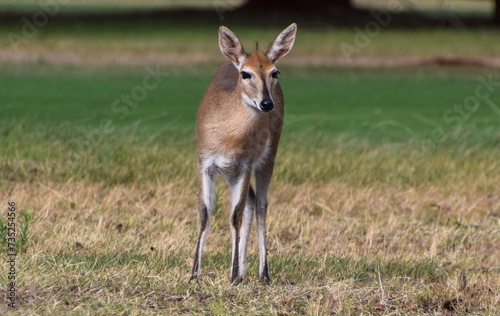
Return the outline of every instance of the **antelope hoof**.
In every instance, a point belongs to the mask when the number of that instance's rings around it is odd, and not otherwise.
[[[188,283],[189,283],[193,280],[194,280],[198,281],[199,279],[198,275],[192,275],[189,280]]]
[[[240,284],[244,279],[244,278],[239,276],[235,278],[231,278],[233,279],[231,281],[234,286],[235,284],[235,286]]]
[[[269,275],[265,276],[261,276],[260,278],[262,282],[266,285],[270,285],[271,283],[271,281]]]

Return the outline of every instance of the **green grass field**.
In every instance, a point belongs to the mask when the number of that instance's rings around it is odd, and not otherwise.
[[[468,97],[475,98],[475,89],[482,83],[478,78],[491,79],[500,86],[498,76],[489,69],[443,69],[428,67],[414,67],[407,69],[380,70],[354,68],[304,69],[295,69],[288,66],[282,69],[282,81],[287,102],[287,112],[285,137],[296,138],[311,136],[315,139],[319,136],[329,139],[348,138],[367,139],[376,143],[385,142],[406,142],[410,140],[432,138],[436,128],[441,128],[452,142],[462,142],[466,140],[496,144],[500,119],[500,95],[495,91],[491,96],[491,103],[476,98],[468,105]],[[4,68],[0,78],[0,83],[4,90],[2,96],[4,105],[0,111],[1,117],[7,122],[22,122],[27,131],[34,132],[40,127],[56,127],[70,123],[75,130],[88,131],[95,129],[104,121],[109,123],[114,131],[133,128],[138,134],[171,135],[185,135],[192,138],[197,108],[204,91],[217,67],[205,66],[199,69],[159,66],[158,71],[163,74],[153,90],[142,88],[144,78],[154,66],[130,69],[98,70],[82,73],[78,70],[58,69],[53,73],[50,68],[41,66],[41,70]],[[456,110],[454,105],[461,105],[462,110]],[[127,95],[130,103],[121,99]]]
[[[363,66],[337,63],[321,66],[315,61],[339,58],[338,40],[352,41],[354,31],[346,29],[326,31],[308,27],[301,32],[293,52],[279,65],[286,104],[285,126],[270,191],[268,226],[271,286],[259,283],[257,245],[254,231],[249,246],[247,279],[237,287],[229,284],[230,238],[228,219],[229,189],[223,181],[218,181],[219,191],[200,282],[187,283],[197,234],[196,159],[194,125],[197,107],[213,73],[224,59],[218,55],[215,27],[192,26],[184,28],[166,23],[159,29],[152,23],[130,25],[121,33],[119,25],[54,22],[12,55],[6,35],[19,25],[10,23],[0,26],[0,42],[4,44],[0,69],[0,201],[3,205],[0,227],[0,259],[7,268],[7,202],[17,203],[16,310],[8,308],[7,303],[0,305],[0,313],[39,315],[133,315],[180,314],[433,314],[498,314],[500,301],[500,162],[500,92],[498,68],[417,66],[407,67]],[[497,31],[470,30],[465,32],[439,29],[433,32],[389,30],[380,34],[362,54],[362,58],[397,58],[439,56],[495,58]],[[238,26],[245,41],[272,39],[279,28],[248,28]],[[490,97],[476,101],[480,78],[491,78]],[[155,89],[145,89],[144,79],[152,69],[162,73]],[[0,301],[7,302],[8,274],[0,268]],[[134,104],[125,103],[128,95]]]

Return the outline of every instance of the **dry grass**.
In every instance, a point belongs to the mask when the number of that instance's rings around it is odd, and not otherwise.
[[[3,155],[0,162],[2,173],[0,201],[13,201],[34,215],[24,251],[18,255],[18,314],[121,314],[134,315],[189,312],[219,314],[329,314],[372,313],[376,314],[473,313],[493,315],[499,312],[500,296],[500,213],[498,149],[470,149],[466,151],[442,148],[430,153],[381,145],[376,147],[343,143],[315,148],[289,142],[282,146],[270,193],[269,246],[272,285],[264,286],[257,279],[258,256],[255,237],[250,244],[248,278],[241,286],[233,287],[229,283],[230,238],[228,220],[228,187],[220,180],[222,211],[214,213],[213,227],[207,243],[203,279],[198,283],[187,283],[190,268],[188,262],[194,248],[196,231],[196,189],[194,144],[171,140],[169,146],[146,145],[130,142],[123,153],[114,153],[115,142],[105,143],[98,154],[93,151],[76,163],[62,163],[59,157],[74,154],[64,142],[51,142],[50,155],[39,156],[48,145],[42,141],[32,142],[5,142],[4,148],[19,147],[18,155]],[[4,301],[6,278],[5,273],[0,276]],[[0,311],[6,312],[6,305],[1,305]]]

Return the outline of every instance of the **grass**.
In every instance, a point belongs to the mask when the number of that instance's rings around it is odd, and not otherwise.
[[[498,147],[462,149],[445,145],[432,152],[423,152],[410,144],[403,145],[332,142],[322,148],[285,140],[281,147],[270,194],[269,237],[270,263],[273,281],[269,287],[261,285],[257,278],[258,257],[255,237],[250,243],[248,279],[239,287],[229,286],[230,236],[227,221],[229,188],[220,181],[219,211],[215,214],[204,261],[204,276],[199,283],[187,283],[196,232],[196,182],[194,141],[183,137],[164,140],[164,145],[139,137],[112,136],[90,152],[70,145],[71,132],[54,128],[53,133],[36,135],[12,124],[12,133],[2,136],[1,201],[12,201],[33,214],[24,253],[17,256],[19,313],[139,314],[174,313],[279,313],[399,313],[416,314],[454,311],[492,314],[497,312],[500,271],[497,246],[500,202],[497,193],[499,180]],[[7,275],[0,275],[1,284],[5,284]]]
[[[378,143],[385,142],[430,141],[440,144],[441,138],[435,142],[433,134],[438,128],[444,132],[447,143],[470,144],[478,141],[495,145],[498,141],[497,128],[500,118],[497,114],[500,97],[495,91],[490,95],[493,105],[481,100],[478,106],[461,114],[454,108],[457,104],[463,106],[468,97],[474,97],[476,89],[480,84],[479,77],[491,77],[494,82],[498,82],[497,76],[488,69],[466,69],[446,70],[432,67],[388,70],[377,70],[354,68],[306,69],[283,66],[281,79],[287,102],[284,137],[307,140],[313,138],[315,144],[328,143],[329,138],[366,139]],[[14,68],[3,67],[0,83],[5,89],[1,99],[5,105],[0,111],[0,115],[7,122],[21,122],[28,131],[50,133],[46,126],[62,126],[70,122],[72,128],[78,131],[77,135],[72,135],[91,145],[112,134],[140,135],[161,139],[166,135],[194,137],[193,125],[199,101],[217,66],[205,66],[200,69],[189,67],[152,67],[166,74],[154,89],[148,91],[143,88],[143,80],[151,66],[122,70],[117,69],[84,71],[63,68],[58,70],[45,65],[34,74],[28,66]],[[133,99],[133,95],[141,97],[131,105],[123,101],[123,95]],[[144,90],[146,94],[135,94],[138,88]]]
[[[13,226],[10,222],[16,222],[16,219],[12,219],[15,217],[9,216],[5,222],[4,219],[0,219],[0,247],[1,251],[12,251],[17,253],[21,251],[26,251],[24,247],[27,243],[27,236],[29,229],[32,216],[27,210],[23,210],[18,221],[20,225],[19,229],[17,231],[15,242],[9,241],[9,237],[12,238],[16,232],[8,228]]]
[[[390,312],[394,310],[407,313],[439,312],[447,302],[457,302],[457,311],[496,313],[498,287],[498,213],[498,165],[494,158],[498,153],[471,153],[480,156],[464,162],[454,154],[436,154],[413,163],[432,169],[427,172],[414,173],[416,185],[410,185],[395,170],[404,170],[404,163],[394,156],[398,152],[380,148],[369,150],[362,157],[345,147],[341,157],[358,165],[347,174],[328,179],[321,171],[332,167],[320,150],[315,156],[313,178],[296,184],[296,177],[312,169],[304,160],[311,154],[282,148],[271,193],[269,232],[270,263],[273,275],[273,285],[264,288],[257,280],[256,240],[251,239],[248,280],[236,289],[229,285],[228,270],[230,257],[227,218],[227,195],[223,197],[226,208],[215,216],[204,263],[205,274],[200,283],[187,284],[189,269],[186,259],[190,258],[196,230],[194,151],[171,142],[176,151],[139,145],[129,146],[129,158],[118,166],[113,159],[104,161],[98,168],[97,161],[86,166],[84,158],[80,171],[61,166],[61,161],[49,161],[37,171],[27,172],[29,178],[22,181],[12,179],[3,185],[13,192],[8,196],[2,196],[2,200],[15,200],[35,213],[26,252],[18,256],[20,312],[51,313],[75,312],[105,314],[109,313],[148,314],[165,311],[181,312],[240,313],[245,310],[266,313]],[[139,173],[124,181],[119,175],[131,168]],[[494,167],[490,173],[480,169],[483,165]],[[466,286],[460,284],[462,272],[466,275]],[[434,172],[447,164],[457,167]],[[387,179],[381,169],[392,170]],[[139,166],[152,169],[144,174]],[[152,164],[149,156],[157,157]],[[65,147],[51,145],[63,151]],[[34,145],[33,151],[42,150]]]
[[[43,59],[23,60],[0,66],[0,202],[16,202],[20,250],[16,258],[17,310],[9,310],[6,304],[0,305],[1,314],[151,315],[171,313],[218,314],[472,314],[498,315],[500,299],[500,221],[499,115],[485,101],[465,119],[446,120],[445,113],[476,93],[479,76],[499,78],[493,69],[421,67],[403,68],[320,67],[305,63],[279,65],[288,110],[271,188],[268,224],[269,257],[272,282],[268,287],[259,282],[257,244],[254,227],[249,250],[247,279],[237,288],[229,284],[230,238],[228,221],[229,189],[220,178],[217,183],[217,205],[203,263],[204,274],[199,282],[187,283],[197,232],[196,159],[193,125],[198,103],[217,65],[209,61],[190,66],[133,59],[133,66],[101,65],[83,60],[60,62]],[[151,25],[128,27],[129,41],[111,25],[76,27],[67,32],[57,23],[44,29],[45,34],[26,44],[39,54],[76,52],[88,46],[90,56],[142,55],[151,42],[174,53],[186,53],[189,46],[181,40],[190,33],[198,48],[206,46],[215,52],[208,30],[195,27],[170,33],[163,43],[161,30],[152,30]],[[467,51],[487,58],[477,48],[483,39],[480,31],[473,36],[444,29],[429,35],[429,43],[423,40],[424,31],[406,32],[415,49],[444,52],[454,46],[446,42],[436,49],[432,45],[449,35],[464,38],[457,56]],[[114,111],[113,101],[141,86],[149,64],[169,73],[156,88],[147,92],[147,98],[125,111]],[[316,50],[319,55],[339,50],[334,42],[323,42],[324,36],[345,35],[352,38],[352,31],[320,32],[306,29],[304,41],[296,46],[299,59]],[[8,273],[0,273],[0,300],[6,302]],[[276,30],[248,29],[241,36],[254,39]],[[403,57],[413,48],[392,44],[397,50],[387,56]],[[399,37],[398,32],[390,31],[379,36],[387,45]],[[6,216],[0,216],[0,238],[3,234]],[[500,104],[497,89],[490,96],[495,104]],[[7,252],[0,250],[0,260],[7,262]],[[98,55],[109,44],[110,55]],[[4,25],[0,29],[5,34],[10,29]],[[378,49],[375,39],[369,49]]]

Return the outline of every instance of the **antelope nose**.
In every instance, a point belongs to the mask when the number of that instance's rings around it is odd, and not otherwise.
[[[265,112],[268,112],[274,109],[274,102],[272,100],[268,99],[265,99],[261,101],[260,106],[261,110]]]

